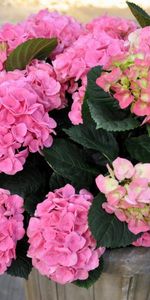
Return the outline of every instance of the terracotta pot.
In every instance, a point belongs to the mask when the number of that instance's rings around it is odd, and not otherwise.
[[[56,284],[50,281],[46,278],[41,276],[37,271],[33,270],[28,281],[26,283],[26,299],[29,300],[112,300],[150,300],[150,249],[142,248],[137,248],[130,247],[123,249],[119,249],[111,251],[107,251],[105,255],[105,264],[104,271],[100,278],[95,285],[88,290],[81,288],[79,288],[72,284],[70,284],[63,286]]]

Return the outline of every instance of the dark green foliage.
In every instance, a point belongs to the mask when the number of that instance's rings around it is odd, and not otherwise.
[[[132,13],[138,22],[141,26],[142,27],[150,26],[150,16],[140,7],[134,3],[130,2],[126,1],[128,2],[126,2]]]
[[[126,140],[126,147],[128,151],[130,154],[131,158],[136,160],[140,162],[147,163],[149,163],[150,161],[150,137],[146,135],[140,135],[139,137],[135,137],[129,138]]]
[[[80,144],[84,147],[86,148],[95,150],[99,152],[106,158],[111,161],[115,159],[118,155],[118,146],[113,134],[102,129],[100,129],[96,130],[94,122],[91,121],[86,124],[80,125],[78,126],[74,126],[64,131],[69,135],[69,136],[72,140]]]
[[[103,202],[106,202],[106,198],[103,194],[99,193],[95,198],[91,206],[89,213],[89,226],[92,233],[97,242],[97,247],[102,246],[110,248],[125,247],[129,245],[134,241],[138,239],[139,235],[135,235],[129,231],[127,224],[127,223],[119,221],[114,214],[110,214],[106,213],[104,209],[102,207]]]
[[[11,265],[7,270],[7,272],[9,275],[23,278],[27,280],[30,273],[32,269],[32,264],[31,259],[26,256],[28,248],[27,238],[25,236],[22,240],[17,243],[17,247],[16,252],[17,258],[14,260],[13,261]]]
[[[91,115],[97,126],[97,129],[101,128],[106,130],[109,131],[117,131],[119,132],[133,129],[139,126],[139,123],[137,119],[131,115],[131,113],[125,110],[122,110],[119,106],[118,102],[108,93],[107,93],[96,84],[96,79],[100,76],[102,71],[101,67],[98,67],[100,66],[92,68],[88,74],[87,96],[86,100],[88,104]]]
[[[58,189],[64,186],[69,183],[71,182],[67,179],[54,172],[53,173],[52,175],[51,175],[49,183],[50,191],[55,191],[53,190]]]
[[[84,152],[84,151],[79,148],[74,144],[67,140],[63,139],[57,139],[51,148],[45,148],[43,152],[44,155],[47,162],[52,169],[58,174],[69,180],[74,184],[80,186],[81,186],[81,188],[89,187],[90,186],[92,182],[94,177],[98,174],[98,172],[94,167],[90,166],[88,162],[86,160],[86,156]]]
[[[24,70],[26,67],[32,60],[36,58],[40,60],[47,58],[57,45],[57,39],[55,38],[50,39],[42,38],[35,38],[27,41],[23,43],[13,50],[8,57],[5,64],[5,67],[7,71],[12,71],[16,69]]]

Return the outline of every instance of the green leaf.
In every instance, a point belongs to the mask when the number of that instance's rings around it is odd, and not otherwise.
[[[144,163],[149,163],[150,161],[150,137],[146,135],[142,135],[142,136],[130,138],[126,140],[126,147],[132,158]]]
[[[94,122],[89,122],[86,124],[81,125],[77,126],[74,126],[68,129],[64,130],[69,136],[72,140],[80,144],[84,147],[98,151],[103,154],[103,156],[107,158],[110,161],[114,160],[118,155],[118,151],[119,151],[117,143],[112,133],[105,131],[101,129],[96,130]]]
[[[86,91],[83,102],[82,109],[82,113],[83,123],[87,123],[86,124],[89,122],[91,122],[92,118],[91,120],[91,115],[89,109],[88,102],[88,98],[87,89]]]
[[[119,221],[114,214],[110,214],[106,213],[104,209],[102,207],[102,203],[107,201],[104,195],[100,193],[95,198],[91,206],[89,213],[88,222],[89,220],[89,227],[91,231],[94,238],[96,239],[98,248],[100,246],[101,246],[113,248],[120,247],[125,247],[129,245],[134,241],[138,239],[139,235],[135,235],[131,232],[128,229],[127,223]]]
[[[150,26],[150,16],[140,7],[134,3],[130,2],[126,1],[128,2],[126,2],[132,13],[138,22],[141,26],[142,27]]]
[[[54,118],[57,124],[57,126],[56,130],[57,134],[61,134],[62,137],[62,129],[65,128],[69,128],[72,124],[68,117],[68,113],[70,112],[71,108],[70,104],[67,104],[67,107],[64,108],[59,110],[54,110],[50,112],[50,117]]]
[[[148,124],[147,123],[146,127],[149,138],[150,136],[150,125]]]
[[[53,173],[50,178],[49,184],[51,192],[52,191],[55,191],[53,190],[58,189],[64,186],[68,183],[70,183],[70,181],[65,178],[54,172]]]
[[[38,190],[42,183],[43,183],[44,177],[43,179],[43,174],[40,170],[37,165],[40,163],[38,158],[40,158],[37,156],[33,157],[32,155],[27,161],[25,165],[23,170],[19,172],[12,176],[13,175],[0,174],[0,186],[3,188],[8,188],[12,193],[16,193],[23,197],[25,197],[26,194],[30,194]]]
[[[36,209],[37,204],[43,201],[44,200],[47,193],[48,192],[46,188],[46,191],[45,188],[44,184],[43,186],[41,185],[39,189],[30,194],[28,194],[24,197],[25,203],[24,202],[24,207],[26,211],[31,216],[33,216]]]
[[[68,179],[73,183],[83,188],[85,187],[89,187],[93,181],[93,177],[95,177],[98,172],[97,170],[96,170],[87,163],[85,156],[85,152],[69,141],[62,139],[56,139],[54,145],[50,148],[45,148],[43,151],[46,160],[52,169],[58,174]]]
[[[103,270],[104,262],[103,257],[101,257],[99,261],[99,266],[95,269],[89,272],[89,276],[88,279],[84,280],[78,280],[74,282],[73,283],[78,286],[81,287],[88,289],[89,288],[98,280]]]
[[[32,263],[31,259],[26,256],[28,248],[27,238],[23,238],[22,240],[17,243],[16,253],[17,257],[12,263],[10,267],[7,270],[7,272],[9,275],[23,278],[27,280],[30,273],[32,269]]]
[[[57,45],[57,39],[55,38],[50,39],[42,38],[35,38],[27,41],[19,45],[16,49],[11,52],[6,61],[6,71],[12,71],[16,69],[20,69],[21,70],[25,69],[28,64],[34,59],[36,58],[40,60],[43,60],[48,57],[53,50],[54,50]]]
[[[92,158],[97,166],[101,167],[105,167],[106,169],[106,165],[110,163],[110,160],[109,160],[101,154],[97,152],[97,153],[92,154]]]
[[[46,182],[47,180],[45,172],[45,166],[46,164],[43,158],[39,155],[33,154],[28,158],[23,170],[19,172],[14,175],[13,176],[4,174],[0,174],[0,187],[6,189],[10,190],[11,193],[20,195],[20,196],[24,198],[25,202],[24,205],[25,209],[29,214],[33,214],[35,210],[37,203],[38,203],[43,200],[46,193],[45,188]]]
[[[0,187],[3,188],[8,189],[13,193],[15,194],[16,193],[24,198],[26,194],[34,193],[32,192],[36,191],[39,187],[39,185],[43,178],[41,178],[41,174],[38,169],[34,168],[29,169],[25,167],[25,168],[23,171],[19,172],[13,176],[4,174],[0,174]]]
[[[87,94],[88,100],[87,100],[92,118],[96,122],[97,128],[102,128],[108,131],[124,131],[133,129],[139,126],[139,123],[136,118],[132,117],[131,113],[124,110],[120,109],[118,102],[108,93],[107,93],[96,84],[96,79],[101,75],[102,71],[101,67],[97,66],[92,69],[88,74],[88,79]]]

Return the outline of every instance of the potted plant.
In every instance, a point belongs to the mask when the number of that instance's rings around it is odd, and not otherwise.
[[[0,128],[1,139],[0,150],[0,209],[1,215],[0,226],[1,230],[0,249],[1,253],[0,274],[6,273],[27,279],[33,267],[46,277],[40,277],[35,270],[27,283],[27,299],[47,299],[48,295],[53,299],[59,298],[76,297],[95,298],[101,293],[102,299],[108,299],[113,292],[116,299],[147,299],[150,268],[149,264],[150,252],[150,103],[149,97],[150,85],[150,16],[134,3],[126,2],[139,22],[141,29],[134,21],[105,16],[96,19],[85,25],[80,24],[72,18],[45,10],[16,25],[6,24],[0,29],[0,103],[1,107]],[[86,291],[80,287],[91,288]],[[66,287],[69,282],[74,284]]]

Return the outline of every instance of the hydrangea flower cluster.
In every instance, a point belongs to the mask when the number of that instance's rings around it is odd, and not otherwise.
[[[149,41],[150,31],[150,27],[145,27],[147,28],[140,29],[134,32],[129,35],[129,43],[130,47],[129,52],[122,55],[109,60],[107,64],[104,67],[105,69],[101,76],[97,79],[96,83],[107,92],[113,94],[114,98],[118,101],[121,108],[124,109],[130,106],[131,112],[140,117],[144,117],[144,123],[146,122],[150,123],[150,100],[149,95],[150,85],[149,81],[150,75],[150,57],[149,53],[150,47]]]
[[[150,247],[150,232],[146,232],[144,233],[143,233],[141,237],[136,241],[132,243],[134,246],[141,247]]]
[[[69,112],[69,117],[74,125],[82,124],[82,119],[81,110],[87,84],[87,74],[89,70],[93,67],[97,65],[104,65],[108,62],[109,58],[118,55],[120,55],[127,51],[127,47],[124,41],[128,39],[127,38],[129,33],[136,29],[136,26],[134,22],[118,18],[103,16],[105,17],[98,18],[90,23],[86,25],[86,31],[81,34],[79,38],[69,47],[61,54],[57,56],[53,63],[55,71],[57,75],[58,80],[62,83],[67,82],[74,81],[74,85],[70,84],[72,88],[68,91],[72,94],[73,102],[70,114]]]
[[[48,114],[41,103],[40,97],[33,87],[27,81],[24,77],[21,71],[17,71],[5,73],[5,71],[0,73],[0,108],[1,112],[0,117],[0,172],[12,175],[19,171],[23,169],[23,165],[28,155],[28,151],[33,152],[33,153],[39,151],[44,147],[50,147],[52,143],[53,139],[50,133],[54,133],[54,128],[56,127],[56,123]]]
[[[113,169],[108,166],[109,175],[107,176],[100,175],[96,178],[96,182],[97,186],[101,192],[105,194],[107,201],[103,203],[102,207],[110,214],[114,213],[119,220],[128,223],[129,230],[135,234],[146,232],[150,231],[150,164],[139,163],[134,166],[132,164],[129,160],[119,157],[112,162]]]
[[[44,63],[38,60],[34,60],[29,66],[28,65],[24,74],[25,80],[28,82],[38,95],[38,101],[43,105],[45,110],[49,112],[55,109],[61,109],[67,105],[66,101],[65,92],[67,88],[67,86],[60,84],[56,77],[53,67],[49,64],[45,62]]]
[[[12,195],[9,191],[4,189],[0,189],[0,274],[3,274],[11,264],[12,260],[16,258],[16,245],[18,240],[22,239],[24,235],[23,220],[23,200],[20,196],[16,195]]]
[[[130,49],[130,50],[138,52],[142,52],[147,53],[150,51],[150,26],[146,26],[146,27],[135,30],[129,34],[128,38]]]
[[[136,31],[137,27],[137,26],[136,22],[124,18],[116,17],[111,17],[107,15],[102,16],[104,17],[99,17],[86,24],[86,26],[87,30],[96,34],[97,33],[101,31],[105,31],[108,35],[115,39],[125,40],[125,42],[128,38],[129,34]]]
[[[87,216],[93,197],[87,190],[81,190],[77,195],[72,185],[67,184],[67,185],[48,194],[44,202],[38,204],[35,212],[35,216],[30,219],[29,225],[27,233],[28,234],[30,247],[29,246],[28,256],[32,258],[33,266],[39,270],[41,274],[48,276],[51,279],[59,283],[63,284],[77,280],[77,279],[84,280],[88,278],[89,272],[99,266],[99,258],[103,253],[105,249],[103,248],[96,249],[96,243],[91,234],[88,228]]]
[[[63,16],[58,13],[51,13],[47,10],[43,10],[37,14],[30,17],[25,21],[16,25],[6,24],[0,28],[0,68],[1,72],[0,77],[0,106],[1,110],[0,125],[0,135],[1,139],[0,146],[0,172],[12,175],[21,170],[22,170],[29,151],[34,152],[40,151],[44,147],[51,147],[53,139],[51,134],[55,132],[56,123],[48,114],[51,110],[63,108],[67,103],[65,93],[68,85],[58,82],[55,72],[52,66],[48,63],[35,60],[23,71],[15,70],[16,71],[6,73],[4,70],[4,63],[11,51],[15,49],[20,44],[30,39],[41,37],[45,38],[58,37],[58,46],[53,54],[53,58],[76,40],[83,30],[82,26],[72,18],[67,16]]]
[[[71,17],[62,15],[56,12],[52,13],[46,9],[41,11],[37,14],[31,16],[23,22],[16,24],[10,24],[8,23],[3,25],[0,30],[0,50],[1,48],[0,55],[0,69],[3,70],[3,65],[9,53],[22,43],[30,39],[35,38],[48,38],[57,37],[59,43],[57,48],[54,53],[55,55],[62,52],[65,48],[69,46],[78,38],[81,33],[83,29],[81,25]]]

